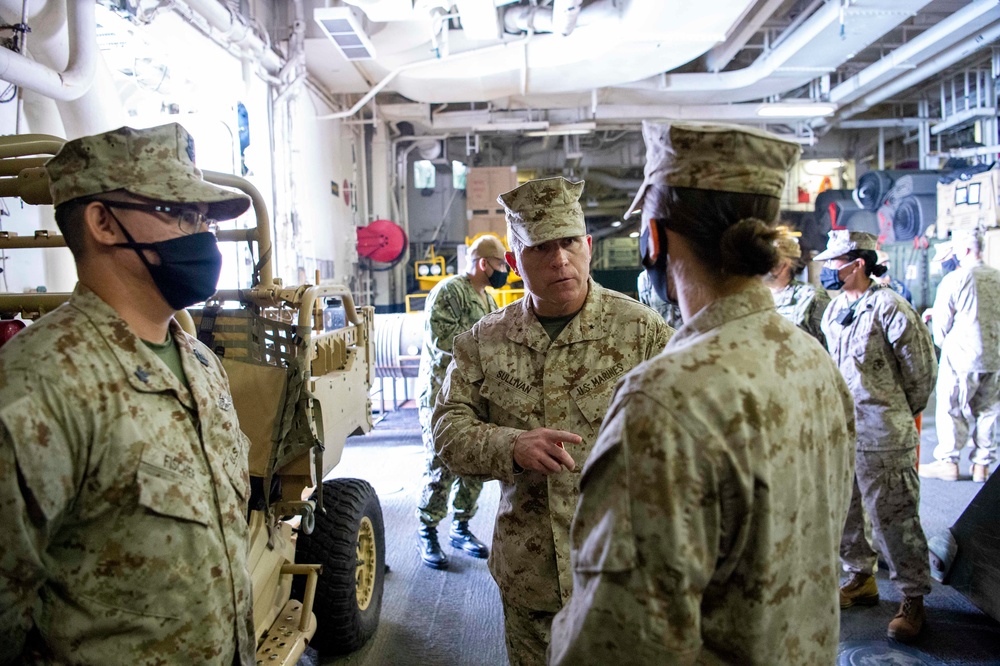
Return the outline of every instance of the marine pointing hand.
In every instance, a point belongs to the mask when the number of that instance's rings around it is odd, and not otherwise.
[[[570,454],[564,449],[564,444],[578,444],[583,442],[581,437],[570,432],[545,428],[537,428],[520,434],[515,441],[513,454],[514,462],[525,470],[529,470],[548,475],[558,472],[564,467],[569,470],[575,469],[575,462]]]

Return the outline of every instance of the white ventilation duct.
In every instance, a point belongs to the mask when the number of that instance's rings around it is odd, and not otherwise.
[[[486,52],[456,61],[444,60],[429,66],[400,71],[391,88],[414,100],[434,103],[498,100],[527,107],[526,97],[531,95],[531,106],[590,106],[590,91],[608,88],[616,104],[707,104],[749,101],[787,92],[835,69],[927,5],[931,0],[855,0],[845,4],[839,0],[825,3],[780,43],[747,68],[728,72],[664,74],[700,56],[719,43],[732,27],[732,17],[742,16],[753,3],[749,0],[718,0],[711,12],[688,0],[633,0],[628,3],[598,0],[582,7],[576,27],[569,36],[536,33],[528,46],[500,58]],[[425,57],[426,46],[381,57],[377,63],[391,72]],[[452,36],[451,52],[457,54],[483,42],[472,43],[459,31]],[[379,49],[381,33],[372,36]]]
[[[434,64],[400,72],[393,84],[393,89],[414,100],[428,102],[455,102],[486,101],[513,95],[586,91],[643,78],[678,67],[696,58],[723,39],[735,16],[741,16],[753,0],[716,0],[711,12],[688,0],[633,0],[625,4],[614,0],[597,0],[582,7],[576,26],[569,35],[551,34],[534,34],[529,44],[502,57],[485,52],[458,59],[450,58]],[[377,64],[384,70],[371,72],[376,78],[426,57],[426,44],[395,54],[386,30],[370,35],[380,54]],[[484,42],[472,42],[458,30],[451,37],[451,54],[455,56],[472,49],[482,49]]]
[[[65,101],[77,99],[86,93],[94,78],[98,57],[96,34],[95,3],[75,0],[66,0],[66,14],[69,36],[69,58],[66,68],[60,72],[45,66],[7,48],[0,48],[0,79],[31,90],[51,99]]]

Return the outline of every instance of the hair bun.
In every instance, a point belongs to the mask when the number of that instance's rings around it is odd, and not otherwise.
[[[779,260],[779,254],[774,242],[780,234],[775,228],[761,219],[750,217],[741,220],[724,231],[720,240],[720,251],[722,262],[722,269],[726,274],[744,276],[759,276],[770,272]]]

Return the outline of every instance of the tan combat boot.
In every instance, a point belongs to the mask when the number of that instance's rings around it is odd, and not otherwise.
[[[989,476],[989,465],[972,464],[972,478],[975,483],[985,483]]]
[[[887,633],[888,637],[897,641],[905,643],[913,641],[920,633],[925,621],[925,612],[923,600],[923,596],[905,597],[896,615],[889,623]]]
[[[945,460],[938,460],[934,462],[920,465],[918,469],[919,476],[925,478],[938,479],[948,481],[957,481],[959,477],[959,468],[957,463]]]
[[[856,605],[873,606],[879,602],[879,592],[875,578],[872,574],[852,573],[845,584],[840,587],[840,605],[842,609]]]

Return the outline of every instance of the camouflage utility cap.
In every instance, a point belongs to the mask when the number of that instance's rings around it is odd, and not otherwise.
[[[515,239],[525,246],[532,247],[556,239],[583,236],[587,234],[582,207],[578,202],[584,187],[584,182],[571,182],[561,177],[529,181],[510,191],[498,196],[497,201],[505,207],[508,240]]]
[[[469,246],[468,253],[471,258],[494,258],[504,260],[506,249],[501,240],[494,235],[486,234],[478,238]]]
[[[782,257],[793,258],[801,258],[802,252],[796,234],[784,227],[778,227],[780,234],[773,244]]]
[[[951,245],[953,250],[975,249],[980,247],[982,243],[982,239],[976,230],[968,229],[952,230],[951,239]]]
[[[625,216],[629,216],[641,208],[646,189],[652,184],[676,187],[780,197],[784,188],[788,171],[797,161],[801,152],[799,145],[763,131],[736,125],[708,124],[680,122],[658,123],[643,121],[643,134],[647,150],[644,181]]]
[[[829,239],[826,249],[814,258],[818,261],[823,261],[843,256],[852,251],[859,250],[866,250],[877,251],[877,238],[872,234],[864,232],[843,230],[834,230],[829,233]]]
[[[69,141],[45,165],[50,182],[50,190],[55,206],[78,198],[89,197],[123,189],[130,194],[166,203],[202,203],[208,206],[207,216],[220,221],[237,217],[249,208],[250,198],[246,195],[207,183],[195,163],[194,140],[180,124],[172,123],[147,129],[124,127],[111,131]]]
[[[934,253],[930,260],[933,262],[941,262],[955,254],[955,249],[950,241],[944,242],[934,245]]]

